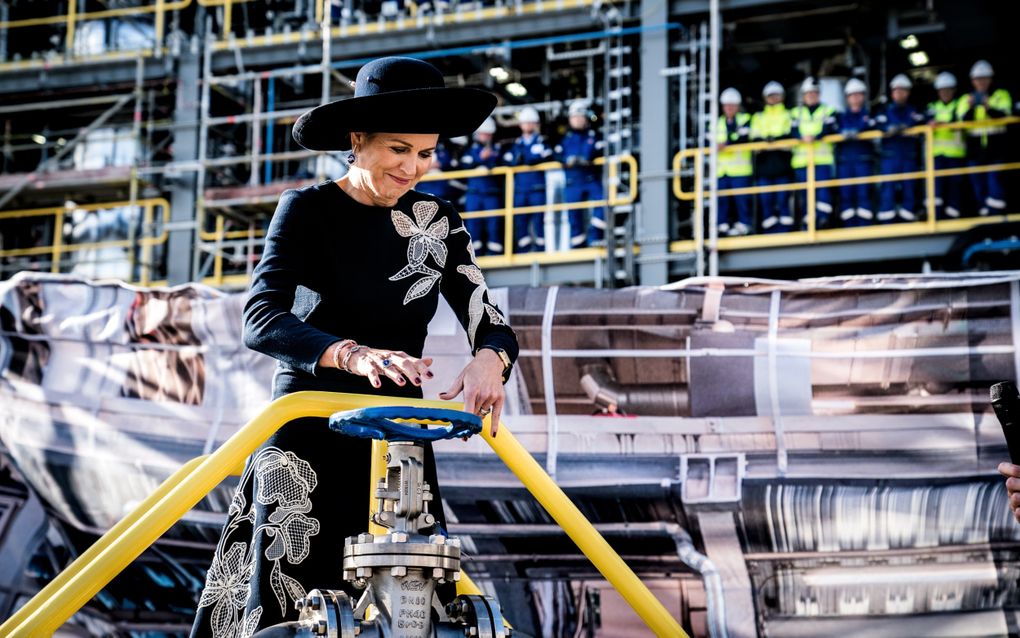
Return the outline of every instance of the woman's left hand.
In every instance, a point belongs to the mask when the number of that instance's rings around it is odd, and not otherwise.
[[[505,397],[502,377],[505,366],[499,356],[492,349],[484,348],[478,351],[472,360],[458,376],[448,390],[439,394],[442,400],[453,400],[463,389],[464,399],[464,411],[482,416],[490,415],[490,431],[492,436],[496,436],[499,425],[501,412]]]

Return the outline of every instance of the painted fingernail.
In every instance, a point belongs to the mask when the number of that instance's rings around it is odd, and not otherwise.
[[[428,371],[425,373],[428,378],[433,378],[434,376],[434,374],[430,371]]]
[[[397,383],[400,385],[404,385],[405,383],[404,379],[401,378],[397,380]]]
[[[416,384],[420,384],[422,383],[422,379],[419,377],[415,377],[414,381]]]

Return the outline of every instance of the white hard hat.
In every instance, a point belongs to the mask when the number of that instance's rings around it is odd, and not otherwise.
[[[540,123],[540,117],[537,110],[530,106],[525,106],[519,113],[517,118],[519,123]]]
[[[568,116],[582,115],[587,116],[590,110],[590,106],[587,100],[578,99],[571,102],[568,108]]]
[[[912,83],[908,76],[904,74],[898,74],[892,78],[889,85],[891,89],[895,89],[899,88],[904,89],[912,89]]]
[[[739,105],[742,101],[742,97],[739,91],[732,87],[724,89],[720,95],[720,103],[724,105],[730,104],[731,105]]]
[[[845,95],[848,95],[856,93],[867,93],[867,87],[865,83],[859,79],[855,78],[852,78],[846,82],[844,90]]]
[[[940,72],[937,76],[934,82],[934,88],[938,90],[957,87],[957,81],[954,75],[949,72]]]
[[[801,93],[804,93],[812,91],[818,92],[820,90],[819,86],[814,77],[808,76],[802,83],[800,89]]]
[[[979,60],[972,65],[969,75],[970,79],[985,77],[994,77],[994,72],[992,66],[987,60]]]
[[[764,87],[762,93],[763,97],[767,97],[770,95],[781,95],[785,94],[785,90],[782,85],[778,82],[774,81],[769,81]]]
[[[475,132],[480,133],[494,134],[497,130],[497,126],[495,120],[491,117],[487,117],[484,121]]]

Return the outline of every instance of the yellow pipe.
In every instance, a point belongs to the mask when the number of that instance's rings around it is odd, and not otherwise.
[[[815,162],[815,143],[806,144],[806,149],[808,162],[807,169],[807,208],[806,212],[808,225],[807,226],[807,231],[811,241],[814,241],[816,234],[816,226],[817,222],[816,215],[816,190],[815,171],[816,167]]]
[[[494,437],[490,434],[489,418],[485,418],[481,434],[493,450],[601,573],[614,587],[655,634],[661,638],[688,638],[680,625],[626,564],[520,443],[505,424],[501,424],[498,435]]]
[[[223,25],[223,36],[229,38],[232,32],[232,0],[226,0],[223,5],[224,14]]]
[[[223,276],[222,240],[218,239],[214,259],[214,279],[218,285],[222,284]],[[222,237],[225,223],[223,215],[218,215],[216,219],[216,234],[218,238]]]
[[[374,522],[372,515],[375,511],[376,498],[375,493],[379,480],[385,478],[387,465],[386,458],[388,450],[388,446],[387,442],[373,439],[371,443],[371,457],[369,491],[369,518],[368,531],[374,535],[379,534],[385,534],[387,530],[382,526]],[[441,502],[438,507],[442,507]]]
[[[935,172],[934,157],[934,128],[929,126],[925,129],[924,138],[925,156],[926,176],[925,183],[926,199],[927,219],[929,232],[935,232],[936,222],[935,179],[934,170]]]
[[[73,52],[77,6],[77,0],[68,0],[68,13],[66,25],[67,32],[66,35],[66,43],[65,56],[71,56]]]
[[[514,246],[513,218],[514,212],[513,206],[514,200],[514,184],[513,171],[505,171],[504,208],[503,212],[504,216],[504,258],[508,260],[512,258]]]
[[[32,600],[28,612],[11,618],[0,627],[0,634],[14,638],[33,638],[50,635],[237,467],[282,425],[301,417],[327,417],[337,411],[392,404],[392,397],[314,392],[298,392],[277,399],[230,438],[212,454],[193,461],[165,482],[124,520],[97,541],[98,548],[87,550],[88,559],[76,561],[71,573]],[[482,436],[514,473],[658,636],[687,637],[682,629],[527,452],[504,424],[498,437],[493,437],[483,425]],[[412,406],[458,408],[457,404],[401,398],[401,403]]]
[[[110,545],[112,541],[131,526],[158,501],[164,491],[181,480],[207,458],[201,456],[189,460],[168,478],[153,492],[76,559],[73,563],[60,573],[38,593],[0,626],[0,636],[15,636],[6,632],[13,629],[38,610],[48,598],[61,589],[88,564]]]
[[[54,220],[52,255],[51,272],[56,273],[60,273],[60,267],[62,251],[63,230],[65,210],[57,210]]]

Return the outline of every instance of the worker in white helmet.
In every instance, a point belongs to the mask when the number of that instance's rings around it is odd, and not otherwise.
[[[541,119],[537,110],[530,106],[526,106],[519,113],[517,118],[521,134],[503,154],[506,165],[519,167],[536,165],[552,160],[553,151],[540,132]],[[531,211],[514,215],[515,252],[522,253],[544,250],[545,244],[543,222],[543,210],[532,210]],[[544,207],[546,203],[546,183],[544,171],[529,171],[516,173],[514,181],[514,210],[524,207]]]
[[[593,116],[589,103],[585,100],[575,100],[568,106],[568,119],[569,129],[554,150],[554,158],[563,164],[565,181],[563,192],[564,201],[568,203],[598,201],[604,199],[604,193],[601,167],[595,166],[594,161],[603,154],[603,143],[589,126]],[[601,241],[604,237],[606,227],[604,207],[570,209],[567,214],[571,248],[583,247]],[[590,223],[585,222],[590,209]]]
[[[438,141],[432,156],[432,160],[427,174],[437,174],[456,169],[459,163],[459,158],[463,150],[451,139]],[[459,200],[465,194],[465,186],[462,181],[445,179],[421,181],[417,190],[428,193],[452,203],[459,209],[461,208]]]
[[[844,112],[837,114],[837,132],[847,139],[836,146],[837,178],[842,179],[867,177],[874,175],[875,145],[874,141],[857,139],[860,134],[874,129],[875,123],[866,104],[867,87],[864,82],[856,78],[850,78],[844,88],[848,108]],[[840,219],[845,227],[851,227],[869,225],[875,220],[871,201],[869,184],[848,184],[840,187]]]
[[[897,74],[889,84],[892,101],[886,104],[876,115],[876,128],[886,134],[882,141],[879,168],[881,174],[885,175],[920,171],[919,141],[917,135],[902,135],[905,130],[925,122],[925,117],[908,102],[912,85],[911,81],[905,74]],[[880,201],[877,217],[880,222],[887,223],[898,221],[912,222],[917,220],[916,195],[917,184],[914,180],[881,182]],[[897,191],[901,192],[901,202],[897,205]]]
[[[966,156],[966,147],[961,129],[948,129],[944,126],[958,120],[959,102],[956,96],[957,79],[951,72],[941,72],[936,77],[934,84],[938,99],[928,104],[927,115],[930,124],[934,125],[932,150],[936,170],[961,168],[964,164]],[[946,175],[935,177],[935,201],[937,218],[959,218],[962,180],[961,175]]]
[[[465,212],[487,211],[492,214],[485,217],[465,219],[465,226],[472,240],[473,248],[477,256],[502,254],[504,250],[503,238],[504,226],[504,216],[502,210],[504,203],[504,181],[503,176],[482,175],[468,178],[465,200]],[[462,169],[482,168],[491,169],[501,165],[501,151],[493,139],[498,128],[495,120],[489,116],[473,134],[473,141],[461,157],[459,164]]]
[[[958,106],[958,118],[962,121],[982,121],[1006,117],[1012,114],[1012,98],[1006,89],[992,90],[993,69],[990,63],[984,60],[980,60],[971,67],[970,75],[973,91],[961,97]],[[977,166],[1004,162],[1007,157],[1005,126],[989,126],[965,130],[968,165]],[[999,171],[971,173],[970,179],[978,206],[980,215],[1002,214],[1006,208],[1005,193]]]
[[[831,180],[834,175],[835,161],[832,144],[823,142],[817,142],[816,139],[836,133],[836,111],[831,106],[820,103],[820,86],[813,77],[808,77],[801,83],[801,96],[802,104],[791,109],[792,136],[813,145],[814,175],[815,180]],[[815,228],[828,228],[833,210],[830,188],[825,187],[815,187],[815,211],[806,210],[806,193],[800,192],[796,195],[800,208],[804,212],[803,225],[807,229],[808,214],[815,214]],[[808,162],[808,144],[803,144],[794,148],[791,163],[797,181],[803,183],[807,182]]]
[[[717,130],[718,160],[718,189],[722,191],[734,188],[744,188],[752,186],[753,167],[751,151],[740,149],[730,149],[730,145],[748,143],[750,136],[750,115],[741,111],[742,96],[737,89],[731,87],[724,90],[720,95],[720,102],[723,112],[719,119]],[[718,200],[718,235],[740,236],[749,234],[754,226],[751,196],[746,195],[720,196]]]
[[[783,103],[785,92],[781,84],[772,80],[765,85],[762,93],[766,104],[762,110],[751,117],[751,140],[770,142],[791,138],[792,123],[789,112]],[[760,193],[761,214],[761,230],[767,233],[786,232],[792,230],[794,222],[789,202],[790,192],[786,191]],[[790,180],[790,153],[787,149],[761,150],[756,155],[755,171],[758,185],[775,185],[788,184]]]

